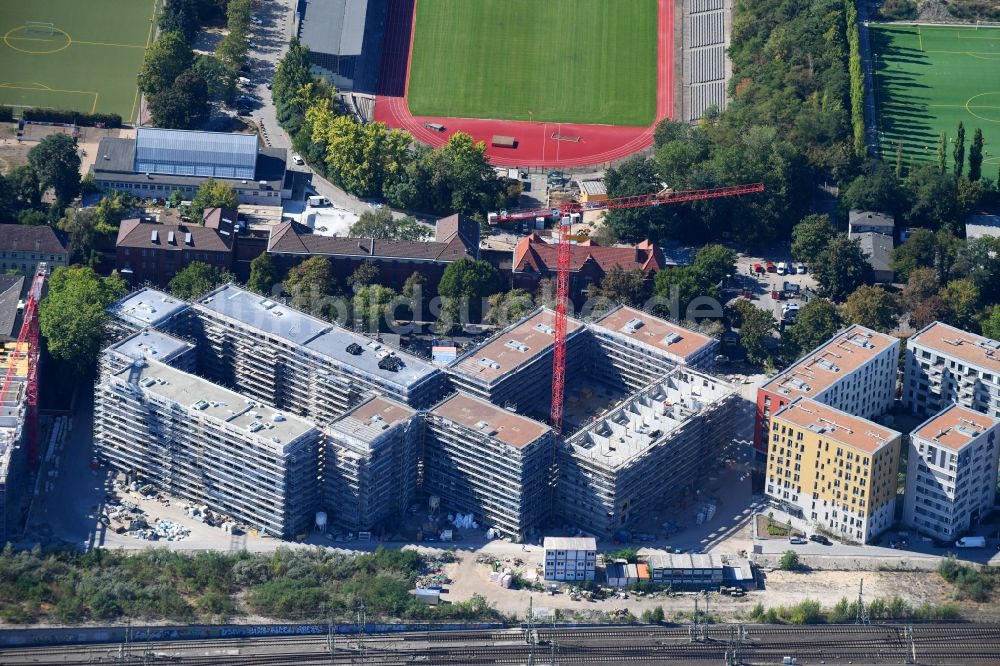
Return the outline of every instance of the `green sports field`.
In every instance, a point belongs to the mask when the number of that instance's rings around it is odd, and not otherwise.
[[[652,124],[656,113],[657,0],[543,0],[418,0],[408,91],[408,105],[413,115],[644,126]]]
[[[120,114],[127,121],[134,118],[137,104],[136,76],[141,67],[145,49],[151,39],[153,30],[154,0],[26,0],[19,2],[6,2],[0,16],[0,104],[21,107],[40,107]]]
[[[947,132],[950,142],[955,136],[959,122],[965,123],[967,148],[975,128],[982,129],[986,141],[984,164],[997,164],[1000,159],[1000,90],[1000,28],[903,26],[872,24],[871,31],[876,77],[876,94],[882,151],[888,160],[902,144],[906,159],[936,160],[940,131]],[[984,167],[984,174],[992,176],[996,169],[989,171]]]

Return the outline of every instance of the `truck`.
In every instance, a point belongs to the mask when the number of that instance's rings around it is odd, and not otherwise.
[[[967,536],[956,540],[954,544],[956,548],[982,548],[986,546],[986,539],[982,536]]]
[[[308,205],[312,207],[323,207],[330,206],[331,202],[326,197],[320,196],[308,196]]]

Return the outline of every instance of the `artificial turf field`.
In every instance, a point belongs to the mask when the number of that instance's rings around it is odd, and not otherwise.
[[[641,126],[651,125],[656,114],[657,34],[657,0],[543,0],[417,0],[407,99],[410,111],[416,116],[431,116]]]
[[[153,30],[154,0],[23,0],[19,2],[5,2],[0,21],[0,104],[18,107],[40,107],[120,114],[126,122],[134,118],[138,98],[136,77],[141,67],[145,50],[152,37]],[[52,23],[54,28],[30,27],[29,23]]]
[[[1000,163],[1000,102],[1000,27],[938,27],[871,24],[871,34],[875,65],[878,114],[882,152],[889,160],[901,143],[905,156],[929,161],[937,159],[937,148],[941,131],[946,131],[950,142],[954,139],[960,121],[965,124],[967,149],[976,127],[983,131],[985,141],[983,173],[992,177],[996,170],[987,170],[985,165]],[[951,147],[947,158],[951,164]]]

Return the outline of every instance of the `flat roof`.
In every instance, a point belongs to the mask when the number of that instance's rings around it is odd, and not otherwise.
[[[402,386],[409,387],[440,370],[412,355],[376,342],[369,338],[352,332],[229,283],[215,290],[196,302],[196,306],[235,320],[323,356]],[[400,362],[395,371],[379,367],[379,361],[388,354],[394,355]],[[360,354],[352,354],[346,350],[353,343],[361,348]]]
[[[151,288],[143,288],[127,296],[111,306],[109,310],[112,315],[129,322],[142,326],[156,327],[177,314],[189,308],[189,304],[164,292]]]
[[[893,229],[895,224],[894,219],[891,215],[879,212],[871,211],[864,211],[855,209],[849,211],[849,224],[861,226],[877,226],[885,228]]]
[[[396,401],[377,396],[362,403],[346,413],[335,421],[329,426],[330,430],[336,432],[368,442],[374,440],[379,434],[397,424],[407,420],[417,414],[416,410]]]
[[[463,393],[456,393],[434,407],[430,413],[474,431],[488,435],[494,439],[518,449],[526,447],[551,431],[550,426],[506,410],[490,403]]]
[[[958,359],[989,372],[1000,373],[1000,342],[956,328],[941,322],[933,322],[910,338],[909,343],[920,345]]]
[[[663,319],[627,306],[622,306],[608,313],[594,322],[593,326],[601,328],[653,347],[681,360],[686,360],[716,344],[717,340],[711,337],[671,323]]]
[[[804,398],[798,398],[774,415],[774,419],[806,429],[821,435],[823,439],[839,443],[870,454],[875,452],[888,443],[900,437],[901,433],[870,421],[827,406],[813,400]]]
[[[596,539],[592,537],[565,537],[545,536],[543,542],[543,547],[547,550],[573,550],[596,551]]]
[[[131,335],[108,347],[106,351],[118,353],[134,359],[141,358],[153,359],[166,362],[183,353],[195,349],[194,345],[180,339],[157,330],[144,329]]]
[[[283,452],[286,444],[315,429],[313,425],[293,415],[250,400],[239,394],[200,377],[178,370],[158,361],[140,361],[121,370],[115,376],[121,381],[127,382],[131,379],[142,391],[153,394],[244,431],[248,437],[253,435],[263,444],[279,452]]]
[[[528,316],[497,333],[482,345],[462,355],[448,367],[453,371],[467,377],[489,383],[528,364],[554,345],[555,312],[547,308],[540,308]],[[567,338],[581,330],[583,325],[572,317],[567,317]]]
[[[967,241],[975,240],[984,237],[1000,237],[1000,214],[984,212],[970,214],[966,219],[965,228]]]
[[[1000,420],[990,416],[956,404],[951,404],[939,413],[931,417],[912,432],[912,436],[921,438],[930,442],[956,451],[962,449],[974,439],[988,430],[1000,424]]]
[[[898,344],[898,339],[855,324],[842,331],[761,386],[763,390],[793,398],[801,396],[810,398],[818,395],[848,374],[860,367],[894,344]]]

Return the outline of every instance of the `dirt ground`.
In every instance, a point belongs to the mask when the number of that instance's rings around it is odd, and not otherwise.
[[[817,571],[797,573],[776,570],[766,574],[766,589],[748,593],[746,597],[735,599],[713,593],[708,600],[710,612],[726,618],[748,614],[759,601],[767,608],[792,605],[807,599],[817,600],[825,607],[833,607],[842,597],[857,598],[860,579],[864,577],[864,594],[867,601],[882,597],[899,596],[915,607],[925,603],[938,604],[950,600],[950,587],[935,574],[923,572],[879,572]],[[459,561],[445,566],[445,572],[453,580],[449,592],[441,598],[452,601],[467,600],[475,594],[482,595],[503,612],[525,616],[531,598],[536,613],[546,616],[559,609],[564,617],[580,616],[590,618],[619,609],[626,609],[638,617],[644,610],[662,606],[668,617],[674,618],[680,613],[690,613],[694,611],[695,597],[699,597],[699,608],[705,610],[705,597],[690,593],[639,599],[630,593],[628,599],[613,598],[601,601],[572,601],[565,592],[553,596],[537,591],[503,589],[489,581],[490,566],[476,562],[477,553],[459,552]],[[532,577],[541,556],[539,548],[536,552],[500,557],[501,563],[528,578]],[[515,567],[515,558],[523,560],[525,565]]]

